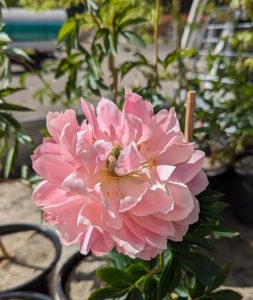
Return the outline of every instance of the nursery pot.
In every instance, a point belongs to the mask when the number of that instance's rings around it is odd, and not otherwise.
[[[247,225],[253,226],[253,155],[251,154],[237,160],[234,167],[235,177],[232,183],[231,181],[232,193],[231,192],[232,207],[233,211],[238,220]]]
[[[233,170],[230,166],[226,165],[225,165],[218,168],[211,170],[206,169],[206,173],[208,177],[209,183],[210,188],[213,190],[220,191],[224,196],[225,200],[229,201],[229,196],[230,192],[229,192],[231,184],[232,179],[233,181],[234,174]]]
[[[4,263],[9,262],[7,265],[7,271],[3,270],[7,274],[12,274],[7,280],[6,289],[0,291],[0,298],[7,293],[17,291],[32,291],[42,293],[49,295],[53,295],[53,286],[52,286],[55,267],[61,255],[61,244],[57,235],[51,230],[41,225],[27,224],[9,224],[7,225],[0,226],[0,236],[6,248],[11,253],[11,258],[2,260]],[[29,274],[29,279],[24,280],[28,275],[28,270],[32,270]],[[14,246],[14,253],[12,253],[12,243]],[[14,279],[17,284],[13,286]],[[17,243],[22,243],[20,248]],[[46,257],[50,261],[46,262]],[[17,274],[18,278],[13,278]],[[53,254],[50,250],[51,248],[54,253]],[[39,262],[43,265],[38,265]]]
[[[91,292],[91,291],[100,287],[100,281],[96,277],[96,270],[106,263],[103,258],[96,258],[89,254],[85,256],[77,252],[70,257],[63,265],[58,275],[57,280],[57,288],[58,294],[61,300],[67,300],[72,299],[74,300],[87,299]]]
[[[53,300],[49,296],[35,292],[27,292],[21,291],[17,291],[15,292],[11,292],[3,294],[0,298],[0,300]]]

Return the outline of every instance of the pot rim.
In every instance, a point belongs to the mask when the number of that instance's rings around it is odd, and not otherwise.
[[[59,238],[55,232],[48,228],[42,225],[37,224],[25,223],[10,223],[12,224],[0,225],[0,236],[12,233],[21,232],[23,231],[34,230],[40,234],[41,234],[47,238],[53,243],[55,250],[55,256],[52,262],[39,274],[30,280],[22,284],[6,290],[0,291],[0,297],[4,294],[13,292],[18,291],[25,290],[27,285],[32,285],[37,281],[49,274],[55,267],[60,258],[62,250],[62,246],[60,241]]]
[[[9,298],[16,297],[24,297],[24,300],[52,300],[52,298],[47,295],[31,291],[13,291],[15,292],[11,292],[3,293],[1,296],[1,300],[3,296],[3,300],[8,300]]]
[[[62,266],[57,276],[57,281],[56,283],[57,287],[57,291],[59,296],[61,300],[69,300],[69,299],[66,293],[65,287],[71,270],[78,262],[87,258],[91,254],[84,255],[82,254],[78,251],[68,258]]]

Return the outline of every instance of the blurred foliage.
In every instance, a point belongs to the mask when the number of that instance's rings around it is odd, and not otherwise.
[[[211,157],[214,164],[216,159],[222,164],[233,163],[238,154],[244,153],[248,149],[253,147],[253,61],[252,57],[253,41],[253,30],[234,31],[232,37],[228,36],[224,38],[224,43],[218,52],[209,54],[207,58],[207,74],[212,75],[213,79],[209,79],[207,83],[203,84],[200,80],[196,80],[200,96],[204,104],[197,112],[197,117],[200,122],[199,127],[195,131],[195,136],[201,145]],[[234,24],[235,29],[239,22],[252,21],[250,15],[252,11],[250,4],[253,1],[241,1],[239,20],[238,17],[238,7],[234,1],[231,5],[232,9],[230,12],[229,20],[230,24]],[[229,49],[231,54],[227,56],[223,54],[224,49]],[[241,20],[241,16],[245,18]]]
[[[5,2],[1,0],[0,5],[0,161],[5,163],[0,165],[0,171],[4,168],[3,173],[4,177],[8,177],[15,163],[17,157],[19,144],[25,144],[31,142],[30,136],[26,135],[22,128],[20,123],[13,117],[12,112],[17,111],[29,111],[30,109],[21,105],[8,103],[5,99],[6,97],[18,92],[24,88],[11,88],[10,85],[12,79],[11,68],[11,60],[19,61],[21,63],[29,60],[29,58],[24,51],[18,48],[9,47],[10,39],[4,31],[4,26],[1,13],[3,7],[5,7]]]
[[[171,50],[164,56],[160,58],[158,47],[160,39],[159,32],[162,20],[162,13],[165,8],[160,5],[160,1],[128,0],[117,0],[95,1],[82,1],[82,6],[73,6],[68,10],[69,18],[64,24],[58,36],[58,43],[63,51],[61,59],[45,64],[40,75],[45,78],[47,74],[55,74],[55,79],[65,78],[66,83],[63,91],[56,92],[50,82],[45,82],[44,87],[36,92],[35,97],[42,102],[49,97],[52,103],[61,102],[67,107],[71,106],[82,97],[91,98],[101,95],[106,95],[119,104],[124,93],[125,77],[138,74],[132,78],[131,87],[145,98],[150,100],[156,106],[168,101],[171,105],[176,104],[179,111],[183,113],[184,108],[179,90],[192,88],[191,82],[186,79],[187,68],[184,61],[196,53],[194,49],[180,49],[179,44],[183,28],[178,5],[168,4],[165,9],[171,11],[174,22],[178,28],[177,32],[178,36],[176,48],[171,45],[167,48]],[[164,83],[177,79],[179,83],[175,96],[172,100],[162,89]],[[153,43],[154,51],[151,59],[144,52],[149,46],[146,42]],[[124,59],[122,53],[127,53],[128,58]],[[159,3],[159,9],[155,8]]]

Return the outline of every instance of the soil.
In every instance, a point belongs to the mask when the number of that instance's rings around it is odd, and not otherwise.
[[[96,289],[101,287],[101,282],[95,277],[96,270],[106,264],[105,259],[94,258],[93,256],[89,256],[80,261],[71,272],[69,275],[68,280],[66,284],[66,291],[68,295],[70,300],[86,300],[90,294],[92,290]]]
[[[230,210],[227,210],[224,216],[224,225],[240,233],[238,237],[231,239],[221,239],[213,242],[217,247],[217,251],[213,255],[218,263],[231,263],[231,271],[224,285],[240,292],[243,296],[243,300],[253,300],[253,228],[240,224],[233,216]],[[15,222],[26,222],[41,223],[41,213],[32,202],[31,197],[32,192],[30,188],[18,181],[9,181],[0,183],[0,225]],[[69,289],[71,293],[76,295],[76,298],[72,298],[72,300],[76,299],[81,300],[87,300],[84,296],[84,289],[89,289],[88,286],[92,286],[93,283],[86,284],[87,287],[83,287],[82,281],[75,280],[77,283],[75,289],[69,282]],[[79,249],[72,246],[70,247],[63,247],[63,252],[58,268],[59,269],[66,260],[69,257]],[[79,266],[80,270],[79,275],[87,271],[86,267]],[[59,300],[58,296],[56,294],[56,299]],[[88,279],[92,281],[92,276]],[[92,273],[92,269],[88,272]],[[96,263],[94,263],[96,268]]]
[[[27,231],[14,233],[1,236],[2,241],[11,256],[10,259],[3,257],[2,252],[0,255],[0,291],[3,291],[25,283],[26,282],[39,275],[42,271],[48,267],[53,260],[55,255],[54,246],[52,242],[47,238],[33,230],[29,230]]]

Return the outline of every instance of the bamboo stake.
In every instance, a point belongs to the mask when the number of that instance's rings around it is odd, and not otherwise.
[[[186,105],[185,124],[185,128],[184,132],[185,138],[187,141],[187,142],[191,142],[193,138],[193,128],[194,116],[195,100],[196,92],[194,91],[189,91],[187,94]]]

